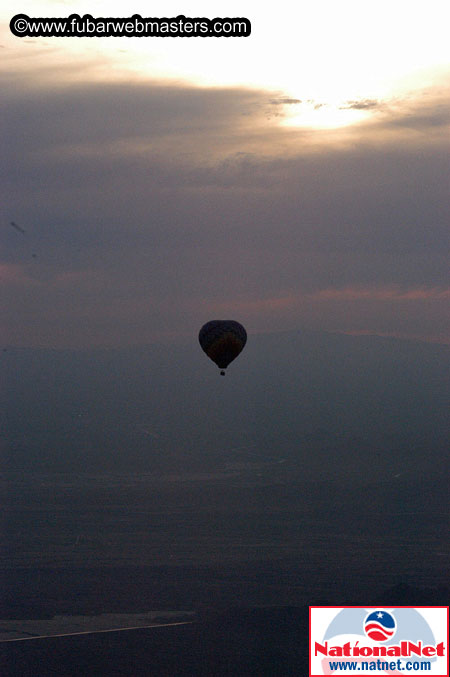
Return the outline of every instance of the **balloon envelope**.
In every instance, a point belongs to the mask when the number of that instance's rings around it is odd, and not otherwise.
[[[211,360],[215,362],[220,369],[224,369],[237,357],[244,347],[247,340],[247,336],[245,328],[239,323],[232,320],[214,320],[206,323],[200,330],[199,335],[199,341],[202,348]]]

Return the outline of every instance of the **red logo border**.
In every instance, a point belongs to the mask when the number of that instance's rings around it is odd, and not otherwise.
[[[427,606],[423,605],[419,606],[403,605],[398,605],[386,604],[388,605],[379,604],[376,608],[384,608],[388,609],[391,608],[430,609],[446,609],[447,613],[447,671],[445,675],[433,675],[422,673],[422,675],[417,674],[412,677],[450,677],[449,672],[449,606]],[[309,656],[309,677],[323,677],[323,675],[312,674],[311,669],[311,609],[343,609],[352,608],[363,609],[372,608],[372,606],[367,606],[363,605],[359,606],[319,606],[313,605],[315,606],[309,606],[309,644],[308,648]]]

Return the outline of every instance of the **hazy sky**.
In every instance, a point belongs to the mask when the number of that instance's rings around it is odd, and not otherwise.
[[[2,227],[1,231],[2,341],[4,345],[75,347],[141,344],[164,338],[192,335],[208,319],[231,318],[241,321],[250,332],[309,328],[352,333],[372,333],[448,342],[450,285],[448,275],[449,246],[450,46],[448,35],[450,6],[447,0],[378,2],[359,1],[279,2],[269,5],[259,2],[86,2],[25,0],[19,4],[6,1],[1,12]],[[252,22],[250,38],[16,38],[9,32],[9,20],[19,11],[33,17],[68,16],[73,13],[101,16],[245,16]]]

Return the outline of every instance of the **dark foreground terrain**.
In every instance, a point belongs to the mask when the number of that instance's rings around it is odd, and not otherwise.
[[[209,675],[308,675],[308,605],[446,605],[449,599],[448,496],[446,480],[404,477],[358,486],[336,482],[302,483],[290,480],[282,466],[241,467],[234,475],[171,476],[157,480],[144,476],[12,475],[4,478],[4,547],[0,570],[0,631],[5,639],[14,625],[18,636],[55,634],[55,622],[61,619],[61,632],[71,632],[70,619],[86,618],[86,630],[93,630],[98,617],[154,614],[170,620],[194,620],[193,624],[0,643],[0,675],[7,677],[143,675]],[[42,624],[38,632],[26,624],[32,619]]]
[[[126,675],[130,676],[145,675],[171,676],[180,675],[247,675],[308,674],[304,639],[307,635],[306,621],[307,613],[295,609],[285,612],[238,616],[183,626],[104,634],[37,640],[0,645],[2,674],[10,676],[83,675]],[[280,615],[284,621],[280,627]]]
[[[0,489],[0,639],[24,636],[99,630],[95,625],[136,619],[137,630],[0,643],[0,677],[28,676],[195,675],[307,675],[308,605],[446,605],[450,599],[448,414],[448,348],[373,337],[348,337],[306,333],[251,336],[244,355],[224,379],[206,362],[197,344],[111,351],[45,351],[8,349],[2,352],[0,403],[2,435]],[[143,629],[146,618],[195,618],[194,624]]]
[[[91,675],[100,677],[112,675],[141,676],[200,676],[209,677],[225,675],[283,676],[308,674],[308,606],[301,607],[233,608],[219,613],[205,612],[192,624],[100,634],[40,639],[0,644],[0,671],[6,677],[45,677],[49,675],[68,676]],[[400,584],[384,593],[381,599],[371,598],[367,605],[383,604],[388,599],[390,605],[444,605],[450,597],[449,588],[421,590]]]

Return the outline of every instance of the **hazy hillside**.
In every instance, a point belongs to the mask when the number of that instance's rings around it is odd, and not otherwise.
[[[7,349],[0,353],[2,388],[3,469],[8,470],[48,470],[86,472],[233,472],[246,469],[275,477],[282,475],[314,479],[338,477],[375,479],[403,474],[440,473],[449,466],[445,456],[448,448],[448,349],[443,346],[375,337],[355,337],[307,332],[251,335],[244,353],[231,365],[224,379],[201,351],[195,338],[185,344],[115,350],[67,351]]]

